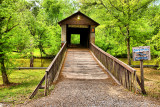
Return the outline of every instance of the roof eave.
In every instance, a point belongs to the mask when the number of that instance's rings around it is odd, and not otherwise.
[[[70,18],[79,13],[88,18],[92,21],[94,22],[96,27],[100,25],[100,24],[95,21],[81,12],[79,11],[66,18],[58,22],[59,25],[61,26],[63,22]]]

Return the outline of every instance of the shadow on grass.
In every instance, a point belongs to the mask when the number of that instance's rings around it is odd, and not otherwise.
[[[31,71],[25,70],[20,70],[22,71],[16,70],[18,71],[12,72],[14,73],[10,75],[10,81],[13,83],[7,86],[1,85],[0,86],[0,102],[4,103],[5,102],[13,104],[22,103],[26,101],[26,100],[30,100],[28,98],[29,96],[34,90],[44,75],[44,71],[36,70],[29,70]],[[41,95],[40,93],[39,98]],[[0,80],[2,79],[1,77]]]

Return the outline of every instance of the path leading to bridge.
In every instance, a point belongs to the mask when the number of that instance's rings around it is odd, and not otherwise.
[[[30,102],[22,105],[18,105],[18,106],[37,107],[116,107],[129,107],[127,106],[134,107],[160,107],[160,104],[156,101],[146,98],[140,95],[137,95],[133,93],[128,91],[121,86],[117,85],[116,83],[107,73],[98,63],[94,58],[89,50],[85,49],[68,49],[65,61],[61,72],[60,77],[54,89],[49,96],[44,97]]]

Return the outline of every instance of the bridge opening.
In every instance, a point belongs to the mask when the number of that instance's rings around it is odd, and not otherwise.
[[[73,28],[68,26],[67,29],[67,46],[72,48],[73,47],[78,47],[89,48],[89,42],[90,44],[89,38],[89,34],[90,30],[88,26],[86,27],[88,28]],[[75,40],[76,41],[73,40],[74,38]],[[71,42],[76,42],[74,43]]]
[[[80,43],[80,34],[71,34],[71,44],[75,45],[79,45]]]

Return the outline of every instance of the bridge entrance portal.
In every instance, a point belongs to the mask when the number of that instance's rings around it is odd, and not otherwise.
[[[80,43],[75,46],[78,47],[76,46],[82,47],[89,48],[89,43],[92,42],[90,43],[95,43],[95,26],[96,28],[99,24],[90,18],[79,11],[78,12],[74,14],[59,22],[58,22],[61,27],[62,31],[61,29],[61,42],[62,46],[65,42],[67,42],[67,46],[69,47],[73,47],[76,45],[71,43],[71,35],[74,34],[79,34],[80,36]]]
[[[90,30],[88,26],[88,28],[75,28],[67,27],[67,43],[68,47],[78,47],[76,46],[88,48],[89,46],[89,41],[90,43],[89,38],[89,34]],[[78,40],[81,42],[78,44],[74,44],[70,41],[73,39],[71,35],[73,34],[79,34],[80,36],[80,38],[76,37],[81,40]]]

